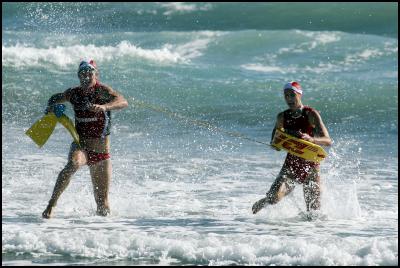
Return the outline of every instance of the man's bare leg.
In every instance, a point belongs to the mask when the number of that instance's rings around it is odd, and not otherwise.
[[[303,187],[304,198],[306,203],[307,211],[314,210],[319,210],[321,206],[321,196],[320,181],[320,177],[318,171],[316,171],[311,174],[307,182],[306,181]]]
[[[44,218],[50,218],[52,214],[52,210],[55,206],[57,202],[57,201],[64,190],[65,190],[69,183],[72,175],[77,171],[77,168],[72,165],[72,163],[68,163],[58,176],[53,192],[53,193],[50,199],[47,207],[42,214],[43,219]]]
[[[259,211],[267,204],[275,204],[279,202],[282,198],[292,192],[294,188],[294,184],[288,182],[290,181],[289,177],[281,172],[276,179],[267,193],[265,197],[254,203],[253,207],[252,205],[252,210],[253,214],[255,214]]]
[[[101,161],[94,165],[90,166],[90,171],[92,179],[95,200],[97,205],[97,209],[96,214],[102,216],[106,216],[110,213],[110,209],[108,197],[112,170],[111,159],[107,159],[102,161]]]
[[[72,145],[69,155],[67,164],[58,176],[52,195],[46,208],[43,212],[42,215],[43,218],[51,218],[53,208],[55,207],[58,200],[62,193],[66,188],[69,184],[72,176],[80,167],[86,164],[86,155],[80,150],[79,150],[77,146]]]

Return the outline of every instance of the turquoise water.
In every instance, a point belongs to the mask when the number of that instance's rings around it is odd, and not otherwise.
[[[167,264],[346,265],[398,265],[398,195],[398,70],[397,3],[134,3],[3,3],[2,60],[2,144],[3,184],[2,256],[4,265],[29,264]],[[96,217],[88,168],[80,170],[60,200],[53,220],[43,221],[40,216],[50,196],[58,173],[66,163],[70,137],[60,126],[42,149],[38,149],[24,133],[34,121],[40,117],[50,96],[78,84],[76,73],[79,60],[93,57],[98,64],[101,80],[123,94],[131,105],[127,109],[112,112],[112,141],[113,177],[110,196],[113,212],[109,218]],[[324,191],[322,208],[328,220],[307,223],[299,215],[305,210],[301,186],[279,204],[253,216],[250,210],[252,203],[263,196],[278,173],[285,155],[258,144],[194,124],[194,120],[206,121],[224,131],[236,132],[259,141],[268,142],[277,114],[286,108],[281,89],[284,82],[298,80],[303,86],[303,103],[318,109],[334,143],[321,167]],[[167,110],[179,117],[138,106],[135,99]],[[66,113],[73,118],[72,108],[68,106]]]

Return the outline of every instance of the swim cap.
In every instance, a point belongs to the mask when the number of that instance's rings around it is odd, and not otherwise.
[[[93,61],[95,60],[89,60],[87,61],[81,61],[78,69],[78,73],[81,73],[79,72],[89,70],[92,71],[97,71],[97,66],[95,62]]]
[[[283,89],[285,90],[286,89],[291,89],[300,94],[302,94],[302,89],[299,83],[295,81],[292,81],[286,84],[285,85]]]

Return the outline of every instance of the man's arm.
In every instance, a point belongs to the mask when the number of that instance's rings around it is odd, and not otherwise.
[[[276,129],[280,129],[283,128],[283,112],[282,112],[278,114],[277,117],[274,129],[273,128],[271,139],[271,143],[272,143],[275,133]]]
[[[48,101],[46,110],[46,114],[48,112],[52,112],[53,110],[53,105],[58,103],[62,103],[68,101],[69,101],[70,90],[72,89],[67,89],[66,91],[61,93],[57,93],[51,96]]]
[[[276,122],[274,128],[272,132],[271,139],[270,143],[272,147],[278,150],[281,150],[279,149],[278,149],[274,146],[272,145],[276,130],[276,129],[280,129],[283,128],[283,113],[279,113],[277,116]]]
[[[321,117],[317,111],[311,111],[309,115],[309,119],[311,124],[315,126],[314,133],[314,137],[309,136],[308,134],[303,134],[302,139],[309,141],[315,144],[321,145],[328,146],[332,145],[332,141],[329,135],[328,131],[323,122]]]
[[[108,97],[111,101],[107,103],[101,105],[95,104],[93,106],[93,110],[96,111],[107,111],[125,108],[125,107],[129,106],[127,101],[121,94],[114,90],[110,87],[105,85],[103,85],[103,89],[107,92]]]

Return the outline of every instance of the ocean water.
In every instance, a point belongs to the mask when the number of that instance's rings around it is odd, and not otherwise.
[[[398,3],[80,3],[2,3],[2,265],[344,265],[398,265]],[[60,125],[43,148],[39,149],[24,133],[42,114],[49,96],[78,84],[76,73],[79,61],[84,58],[94,58],[100,70],[100,80],[123,94],[130,104],[126,109],[112,112],[111,149],[113,172],[110,192],[111,216],[105,217],[95,216],[96,209],[88,167],[79,170],[59,200],[52,219],[44,220],[41,215],[51,195],[58,173],[66,163],[71,137]],[[253,216],[251,205],[264,196],[281,168],[286,155],[255,142],[230,135],[234,132],[256,141],[269,142],[276,115],[286,108],[282,92],[283,83],[298,80],[303,86],[303,103],[318,109],[334,143],[327,149],[329,156],[321,165],[323,218],[311,221],[304,218],[305,206],[301,185],[277,205],[268,207]],[[73,118],[72,107],[68,104],[66,114]],[[204,122],[215,127],[205,128],[199,122]]]

